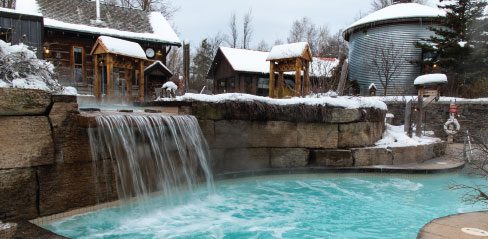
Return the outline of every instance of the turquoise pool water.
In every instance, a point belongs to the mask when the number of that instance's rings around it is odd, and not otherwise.
[[[46,228],[64,236],[75,238],[403,238],[415,238],[419,229],[426,223],[435,218],[455,213],[473,211],[483,209],[480,205],[466,205],[462,201],[463,192],[449,190],[448,186],[454,184],[482,184],[486,181],[461,174],[416,175],[342,174],[314,174],[308,175],[266,176],[220,181],[216,183],[216,193],[209,196],[203,188],[180,204],[171,206],[167,204],[167,198],[157,196],[143,202],[105,209],[64,219],[44,226]]]

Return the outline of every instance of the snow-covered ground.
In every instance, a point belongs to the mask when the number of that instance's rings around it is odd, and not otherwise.
[[[387,124],[386,129],[381,140],[377,141],[375,145],[378,147],[398,147],[413,146],[430,144],[438,142],[441,142],[441,139],[427,136],[416,137],[415,134],[411,139],[404,131],[404,126],[395,126]]]
[[[288,99],[275,99],[266,97],[237,93],[230,93],[215,95],[210,95],[188,93],[182,96],[177,96],[175,99],[165,98],[158,99],[158,101],[197,101],[219,103],[228,101],[247,102],[256,101],[276,105],[295,105],[299,104],[321,106],[329,105],[330,106],[353,109],[351,108],[376,108],[378,109],[387,110],[387,107],[385,103],[376,99],[367,97],[360,97],[338,96],[331,94],[328,96],[321,95],[316,97],[312,96],[305,98],[300,98],[296,97]]]

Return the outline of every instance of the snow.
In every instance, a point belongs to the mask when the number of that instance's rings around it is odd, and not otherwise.
[[[339,60],[336,58],[331,58],[313,57],[313,60],[311,64],[311,68],[310,75],[312,76],[319,77],[323,77],[323,76],[327,77],[331,77],[334,69],[336,67],[339,65]]]
[[[447,76],[444,74],[425,74],[427,75],[422,75],[416,78],[414,82],[415,87],[416,86],[421,85],[443,84],[446,84],[447,82]]]
[[[42,15],[39,10],[39,7],[36,0],[17,0],[15,6],[15,10],[12,9],[0,8],[1,10],[0,11],[9,12],[11,12],[23,14],[38,16],[42,16]]]
[[[225,47],[219,47],[225,57],[231,65],[235,71],[248,72],[269,73],[270,64],[266,60],[269,54],[268,52],[255,51],[251,50],[231,48]]]
[[[458,41],[458,45],[463,48],[464,48],[467,43],[466,41],[460,41],[459,43]]]
[[[441,139],[432,137],[424,136],[418,137],[414,135],[411,139],[404,131],[404,125],[399,126],[395,126],[387,124],[386,129],[383,135],[382,139],[376,142],[376,147],[399,147],[414,146],[430,144],[434,143],[441,142]]]
[[[174,99],[161,98],[159,101],[177,101],[186,102],[197,101],[219,103],[230,101],[245,102],[251,102],[255,101],[275,105],[298,105],[300,104],[314,106],[331,106],[351,109],[364,108],[375,108],[384,110],[388,110],[386,104],[373,98],[363,97],[358,97],[338,96],[334,97],[324,96],[313,96],[305,98],[300,98],[296,97],[288,99],[277,99],[253,95],[238,93],[231,93],[214,95],[186,93],[184,96],[178,96]]]
[[[76,88],[74,87],[67,86],[69,87],[64,87],[62,94],[65,95],[76,95],[78,94]]]
[[[162,88],[167,90],[168,91],[176,91],[178,87],[177,86],[174,82],[170,81],[167,81],[167,82],[163,84]]]
[[[433,7],[423,5],[416,3],[398,3],[400,4],[395,4],[377,11],[355,22],[346,29],[350,30],[352,28],[365,24],[381,21],[388,20],[396,19],[415,18],[432,17],[446,16],[446,11]]]
[[[69,30],[77,32],[83,32],[98,35],[107,35],[115,37],[119,37],[131,39],[135,39],[147,41],[153,41],[166,43],[179,44],[179,40],[175,42],[173,38],[170,33],[170,37],[162,36],[160,34],[150,33],[139,33],[127,31],[123,31],[111,28],[97,27],[85,25],[68,23],[48,18],[44,18],[44,26],[50,28],[58,29],[63,30]]]
[[[150,12],[149,17],[150,23],[153,30],[154,35],[159,36],[160,38],[165,40],[169,42],[177,43],[181,42],[178,36],[164,16],[159,12]]]
[[[370,91],[372,88],[377,89],[376,85],[373,83],[371,83],[368,88]]]
[[[294,43],[281,45],[274,46],[271,50],[266,60],[270,61],[272,60],[283,59],[299,57],[305,52],[306,48],[308,48],[308,43],[306,42],[296,42],[298,43]]]
[[[157,64],[161,65],[162,67],[172,74],[173,74],[171,70],[165,65],[160,61],[158,60],[156,61],[144,69],[146,70],[151,68]],[[180,77],[182,77],[181,75]]]
[[[7,88],[17,88],[38,89],[48,91],[57,91],[61,89],[61,87],[57,81],[53,78],[54,74],[54,66],[50,63],[46,61],[38,59],[33,51],[29,50],[27,46],[22,44],[16,45],[12,45],[1,40],[0,41],[0,87]]]
[[[141,46],[137,43],[112,37],[106,36],[100,36],[98,39],[107,49],[109,53],[113,53],[115,54],[147,60],[146,55],[144,51]]]

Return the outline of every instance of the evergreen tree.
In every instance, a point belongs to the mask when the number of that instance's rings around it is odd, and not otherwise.
[[[208,39],[203,39],[193,59],[193,63],[191,68],[192,74],[189,88],[193,90],[200,91],[203,87],[207,85],[207,74],[210,67],[212,63],[214,54],[212,45],[209,43]]]
[[[441,26],[430,28],[435,34],[429,38],[416,44],[423,50],[423,56],[420,63],[424,73],[437,72],[442,72],[448,74],[449,84],[449,90],[451,95],[460,93],[459,86],[470,83],[481,75],[481,70],[487,66],[482,59],[486,59],[485,49],[486,37],[483,33],[485,28],[480,25],[484,9],[486,5],[486,1],[464,0],[454,0],[438,7],[446,11],[446,16],[437,18]]]

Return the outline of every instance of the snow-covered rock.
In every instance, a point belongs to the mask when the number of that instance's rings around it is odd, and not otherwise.
[[[16,45],[12,45],[1,40],[0,41],[0,87],[24,88],[29,89],[39,89],[52,92],[59,91],[63,88],[61,86],[54,78],[54,67],[51,63],[44,60],[38,59],[33,51],[29,50],[27,46],[22,44]]]
[[[176,91],[178,87],[177,86],[174,82],[170,81],[167,81],[167,82],[163,84],[162,88],[168,91]]]
[[[64,87],[62,94],[65,95],[77,95],[78,93],[77,94],[77,89],[73,87],[71,87],[67,86],[69,87]]]
[[[441,142],[443,140],[436,138],[425,136],[420,137],[414,136],[411,139],[404,131],[404,126],[395,126],[387,124],[386,129],[381,140],[377,141],[375,145],[378,147],[399,147],[412,146],[423,145]]]
[[[415,87],[416,86],[421,85],[442,84],[446,84],[448,81],[447,82],[447,77],[445,74],[441,74],[437,73],[439,74],[430,74],[422,75],[416,78],[414,82]]]
[[[375,108],[383,110],[387,110],[387,107],[385,103],[369,97],[352,97],[344,96],[332,97],[328,96],[320,97],[298,98],[298,97],[287,99],[277,99],[253,95],[237,93],[231,93],[215,95],[195,94],[191,93],[187,93],[182,96],[177,96],[175,99],[161,98],[157,100],[162,101],[200,101],[205,102],[220,103],[229,101],[248,102],[256,101],[274,105],[296,105],[300,104],[316,106],[330,106],[350,109],[365,108]]]

